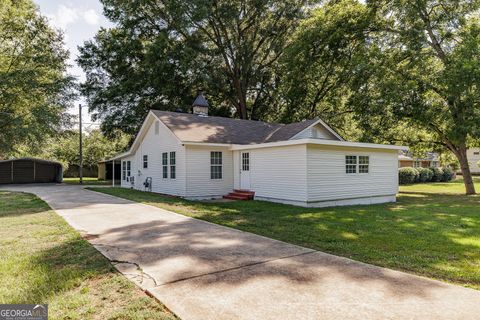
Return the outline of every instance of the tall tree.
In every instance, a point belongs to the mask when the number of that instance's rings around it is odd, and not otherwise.
[[[36,7],[31,0],[3,0],[0,9],[0,159],[15,151],[16,146],[27,144],[33,147],[40,146],[39,142],[60,128],[61,124],[68,120],[64,114],[73,95],[73,79],[65,75],[68,53],[63,47],[62,35],[50,27],[45,18],[40,15]]]
[[[70,165],[79,165],[79,131],[66,130],[44,140],[46,142],[40,150],[33,150],[27,146],[23,145],[17,149],[13,155],[17,157],[33,156],[62,163],[66,171]],[[90,167],[96,166],[99,161],[109,158],[118,153],[126,150],[132,137],[117,131],[113,134],[114,138],[107,138],[97,128],[83,133],[83,166]]]
[[[363,128],[382,134],[400,126],[413,128],[423,135],[423,142],[439,145],[451,151],[457,158],[460,164],[467,194],[474,194],[475,190],[466,154],[469,140],[480,138],[480,89],[478,85],[480,78],[480,22],[478,18],[479,1],[469,0],[397,0],[393,1],[368,1],[369,8],[378,15],[378,29],[370,34],[370,45],[367,68],[356,83],[355,90],[356,94],[351,102],[355,108]]]
[[[117,25],[111,30],[100,30],[95,39],[82,46],[79,62],[87,73],[87,80],[82,91],[88,96],[92,110],[109,125],[102,128],[107,131],[116,126],[128,131],[128,122],[138,124],[149,108],[170,109],[190,105],[198,88],[205,89],[217,112],[229,115],[232,106],[238,118],[266,119],[269,115],[268,111],[276,107],[278,87],[278,61],[283,53],[286,42],[303,13],[306,0],[150,0],[135,2],[123,0],[103,0],[105,14]]]
[[[374,23],[372,12],[363,4],[355,0],[343,0],[341,1],[328,1],[323,5],[311,11],[309,17],[301,22],[290,41],[281,60],[282,70],[282,81],[281,90],[282,96],[285,100],[282,116],[284,122],[320,117],[341,132],[345,137],[358,138],[360,132],[354,130],[353,109],[346,103],[350,94],[349,85],[356,77],[363,68],[368,32]]]

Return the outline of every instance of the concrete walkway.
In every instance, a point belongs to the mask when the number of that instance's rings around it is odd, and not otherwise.
[[[362,263],[201,221],[153,207],[82,189],[78,186],[60,185],[3,186],[3,188],[34,193],[44,200],[81,233],[100,251],[111,260],[122,273],[161,301],[182,319],[423,319],[478,319],[480,314],[480,291],[473,290]]]

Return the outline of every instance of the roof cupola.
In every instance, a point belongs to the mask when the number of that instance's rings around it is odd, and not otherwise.
[[[193,114],[196,114],[202,116],[208,116],[208,111],[209,105],[207,101],[204,96],[203,91],[199,91],[199,92],[192,106],[193,108]]]

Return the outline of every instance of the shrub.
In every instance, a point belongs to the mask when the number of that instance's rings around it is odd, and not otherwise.
[[[420,174],[418,168],[413,168],[415,171],[415,180],[414,182],[416,183],[420,182]]]
[[[443,170],[440,168],[430,168],[433,174],[433,176],[431,181],[434,182],[439,182],[443,180]]]
[[[433,172],[428,168],[417,168],[417,170],[419,173],[419,177],[418,182],[422,182],[422,183],[431,181],[433,176]]]
[[[409,167],[399,168],[399,184],[403,184],[401,185],[408,184],[413,184],[416,180],[417,174],[418,176],[418,172],[415,168]]]
[[[449,181],[453,180],[455,176],[455,172],[450,168],[449,169],[448,167],[443,169],[443,174],[442,181],[448,182]]]

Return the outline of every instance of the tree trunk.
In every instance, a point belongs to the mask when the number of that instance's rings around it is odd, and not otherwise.
[[[467,195],[471,195],[476,194],[475,188],[468,161],[467,156],[467,149],[466,147],[462,147],[458,149],[458,151],[457,156],[460,163],[462,173]]]

